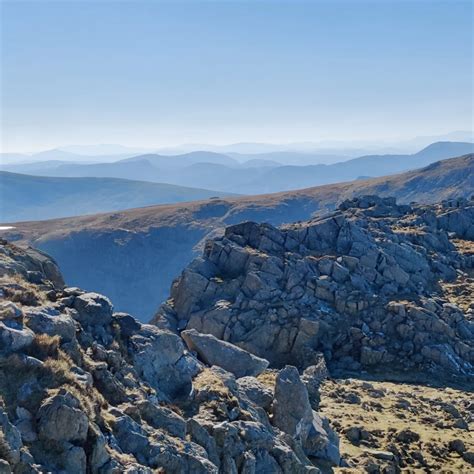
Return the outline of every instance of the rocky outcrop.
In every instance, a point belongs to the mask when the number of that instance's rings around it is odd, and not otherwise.
[[[143,473],[160,472],[180,474],[256,472],[289,473],[319,472],[319,463],[339,465],[338,443],[327,421],[311,409],[307,388],[294,368],[286,368],[293,375],[284,387],[271,381],[280,375],[276,372],[261,373],[269,363],[229,343],[191,330],[184,334],[188,347],[178,334],[152,325],[142,324],[127,313],[114,313],[112,303],[103,295],[63,286],[58,275],[51,271],[55,264],[41,254],[38,261],[32,253],[1,241],[0,248],[0,341],[0,472],[108,473],[131,472]],[[279,421],[282,405],[297,394],[306,404],[294,414],[293,421],[303,428],[304,435],[296,437],[293,429]],[[198,354],[199,360],[189,348]]]
[[[433,206],[398,205],[394,199],[365,196],[343,202],[337,211],[319,216],[310,221],[276,228],[269,225],[248,222],[228,227],[223,237],[208,241],[202,256],[194,260],[173,284],[170,299],[160,309],[154,320],[157,325],[177,331],[193,329],[212,335],[268,360],[273,368],[291,364],[303,369],[318,364],[322,352],[330,370],[421,370],[447,374],[468,375],[474,371],[474,308],[460,308],[446,293],[444,284],[468,278],[467,273],[474,265],[472,252],[463,250],[471,245],[474,230],[474,202],[463,199],[447,201]]]

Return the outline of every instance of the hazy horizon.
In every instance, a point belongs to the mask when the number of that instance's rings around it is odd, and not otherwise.
[[[2,96],[1,139],[3,152],[32,152],[73,145],[112,143],[154,149],[192,143],[226,144],[244,142],[281,143],[335,141],[369,142],[410,139],[414,136],[442,135],[454,130],[473,130],[471,1],[356,2],[276,2],[251,2],[64,2],[2,2]]]
[[[195,151],[222,151],[222,153],[239,153],[239,148],[247,148],[251,151],[240,151],[244,153],[253,154],[267,153],[273,151],[279,152],[283,151],[307,153],[316,153],[324,151],[337,153],[344,149],[351,150],[381,150],[388,149],[411,150],[416,151],[437,141],[470,142],[474,141],[474,130],[457,130],[438,135],[393,137],[387,137],[376,140],[349,140],[342,138],[338,140],[304,141],[295,142],[289,141],[272,142],[256,141],[225,142],[219,143],[214,142],[204,143],[177,143],[166,145],[160,145],[144,147],[137,144],[123,142],[117,143],[75,143],[59,144],[47,149],[42,148],[31,150],[5,150],[0,147],[0,153],[5,155],[16,154],[28,156],[58,150],[84,156],[97,157],[103,155],[117,155],[131,153],[169,153],[173,152],[177,154]]]

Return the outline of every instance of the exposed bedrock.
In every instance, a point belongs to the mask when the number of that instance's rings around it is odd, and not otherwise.
[[[461,199],[446,201],[438,205],[398,205],[394,199],[365,196],[343,202],[337,211],[308,221],[276,228],[271,225],[248,222],[228,227],[223,237],[207,242],[202,256],[195,259],[172,285],[170,299],[160,309],[154,319],[155,324],[178,331],[194,329],[231,343],[269,361],[273,368],[291,364],[303,369],[316,363],[322,351],[330,369],[357,370],[363,369],[418,370],[434,370],[452,374],[472,374],[474,361],[474,300],[461,307],[446,291],[446,286],[462,280],[470,283],[469,273],[474,265],[474,201]]]

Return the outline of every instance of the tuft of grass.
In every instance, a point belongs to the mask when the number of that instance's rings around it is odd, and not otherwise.
[[[100,421],[99,419],[98,423],[101,429],[106,431],[111,432],[113,431],[113,427],[116,421],[116,417],[109,412],[104,410],[101,414]]]
[[[57,335],[51,336],[47,334],[36,334],[34,339],[32,343],[28,349],[28,354],[39,359],[43,361],[48,358],[57,358],[59,354],[59,347],[61,342],[61,338]]]
[[[4,435],[3,431],[0,431],[0,459],[1,459],[5,460],[11,464],[12,462],[12,456],[10,447],[7,442]]]
[[[78,382],[71,369],[75,365],[70,356],[60,349],[58,359],[52,358],[45,359],[44,368],[48,375],[48,380],[45,380],[48,387],[64,388],[73,394],[79,400],[81,407],[90,418],[95,418],[99,413],[101,408],[106,407],[107,403],[103,396],[94,387],[89,388]]]
[[[234,408],[240,406],[238,400],[225,385],[223,381],[210,369],[206,368],[196,376],[192,383],[196,393],[195,398],[199,403],[199,411],[205,411],[217,421],[226,420],[230,411]]]
[[[219,397],[229,397],[230,393],[228,389],[220,378],[213,372],[208,368],[206,368],[202,371],[194,378],[193,383],[194,389],[198,391],[198,392],[205,391]]]
[[[75,377],[71,371],[71,368],[75,365],[70,356],[62,350],[59,349],[57,357],[48,357],[44,362],[44,371],[47,378],[46,382],[48,386],[57,387],[69,383],[74,384],[76,381]]]

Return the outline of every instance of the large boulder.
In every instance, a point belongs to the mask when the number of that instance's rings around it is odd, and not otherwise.
[[[45,307],[47,308],[35,309],[30,309],[25,312],[27,319],[28,327],[37,333],[51,335],[49,336],[59,335],[63,342],[69,342],[75,338],[76,330],[76,324],[72,317],[66,314],[60,313],[57,309]]]
[[[113,322],[119,326],[122,337],[130,337],[141,329],[141,324],[132,316],[126,313],[120,312],[113,314]]]
[[[74,303],[74,307],[77,311],[77,315],[76,319],[82,324],[88,326],[98,326],[107,324],[111,321],[113,312],[113,306],[109,299],[103,295],[96,293],[90,292],[76,296]]]
[[[268,366],[268,361],[253,355],[246,351],[230,343],[220,340],[209,334],[202,334],[193,329],[182,331],[181,335],[190,351],[195,351],[203,362],[209,365],[217,365],[234,374],[237,378],[248,376],[256,376],[263,372]]]
[[[86,454],[83,448],[79,446],[76,446],[70,443],[64,443],[62,446],[63,450],[56,460],[61,467],[63,468],[63,472],[78,474],[86,474],[87,470],[87,463]]]
[[[34,333],[30,329],[15,321],[8,320],[4,321],[0,321],[0,351],[6,354],[24,349],[32,343],[34,338]]]
[[[162,429],[170,433],[172,435],[184,439],[186,434],[186,421],[179,415],[167,407],[157,405],[147,400],[142,401],[137,404],[141,417],[146,420],[148,424],[158,429]]]
[[[304,384],[301,380],[297,369],[292,366],[287,366],[279,372],[276,378],[275,391],[273,407],[273,424],[286,433],[292,435],[296,435],[301,429],[304,424],[307,428],[312,420],[313,414],[309,399],[307,390]]]
[[[266,410],[270,409],[273,399],[273,393],[271,389],[263,384],[258,379],[254,377],[247,376],[239,378],[236,382],[238,387],[239,392],[249,399],[250,401],[254,403],[258,406]]]
[[[82,410],[78,399],[65,389],[61,389],[57,394],[46,399],[38,410],[37,418],[37,422],[39,437],[47,441],[85,442],[87,436],[89,421],[87,416]]]

